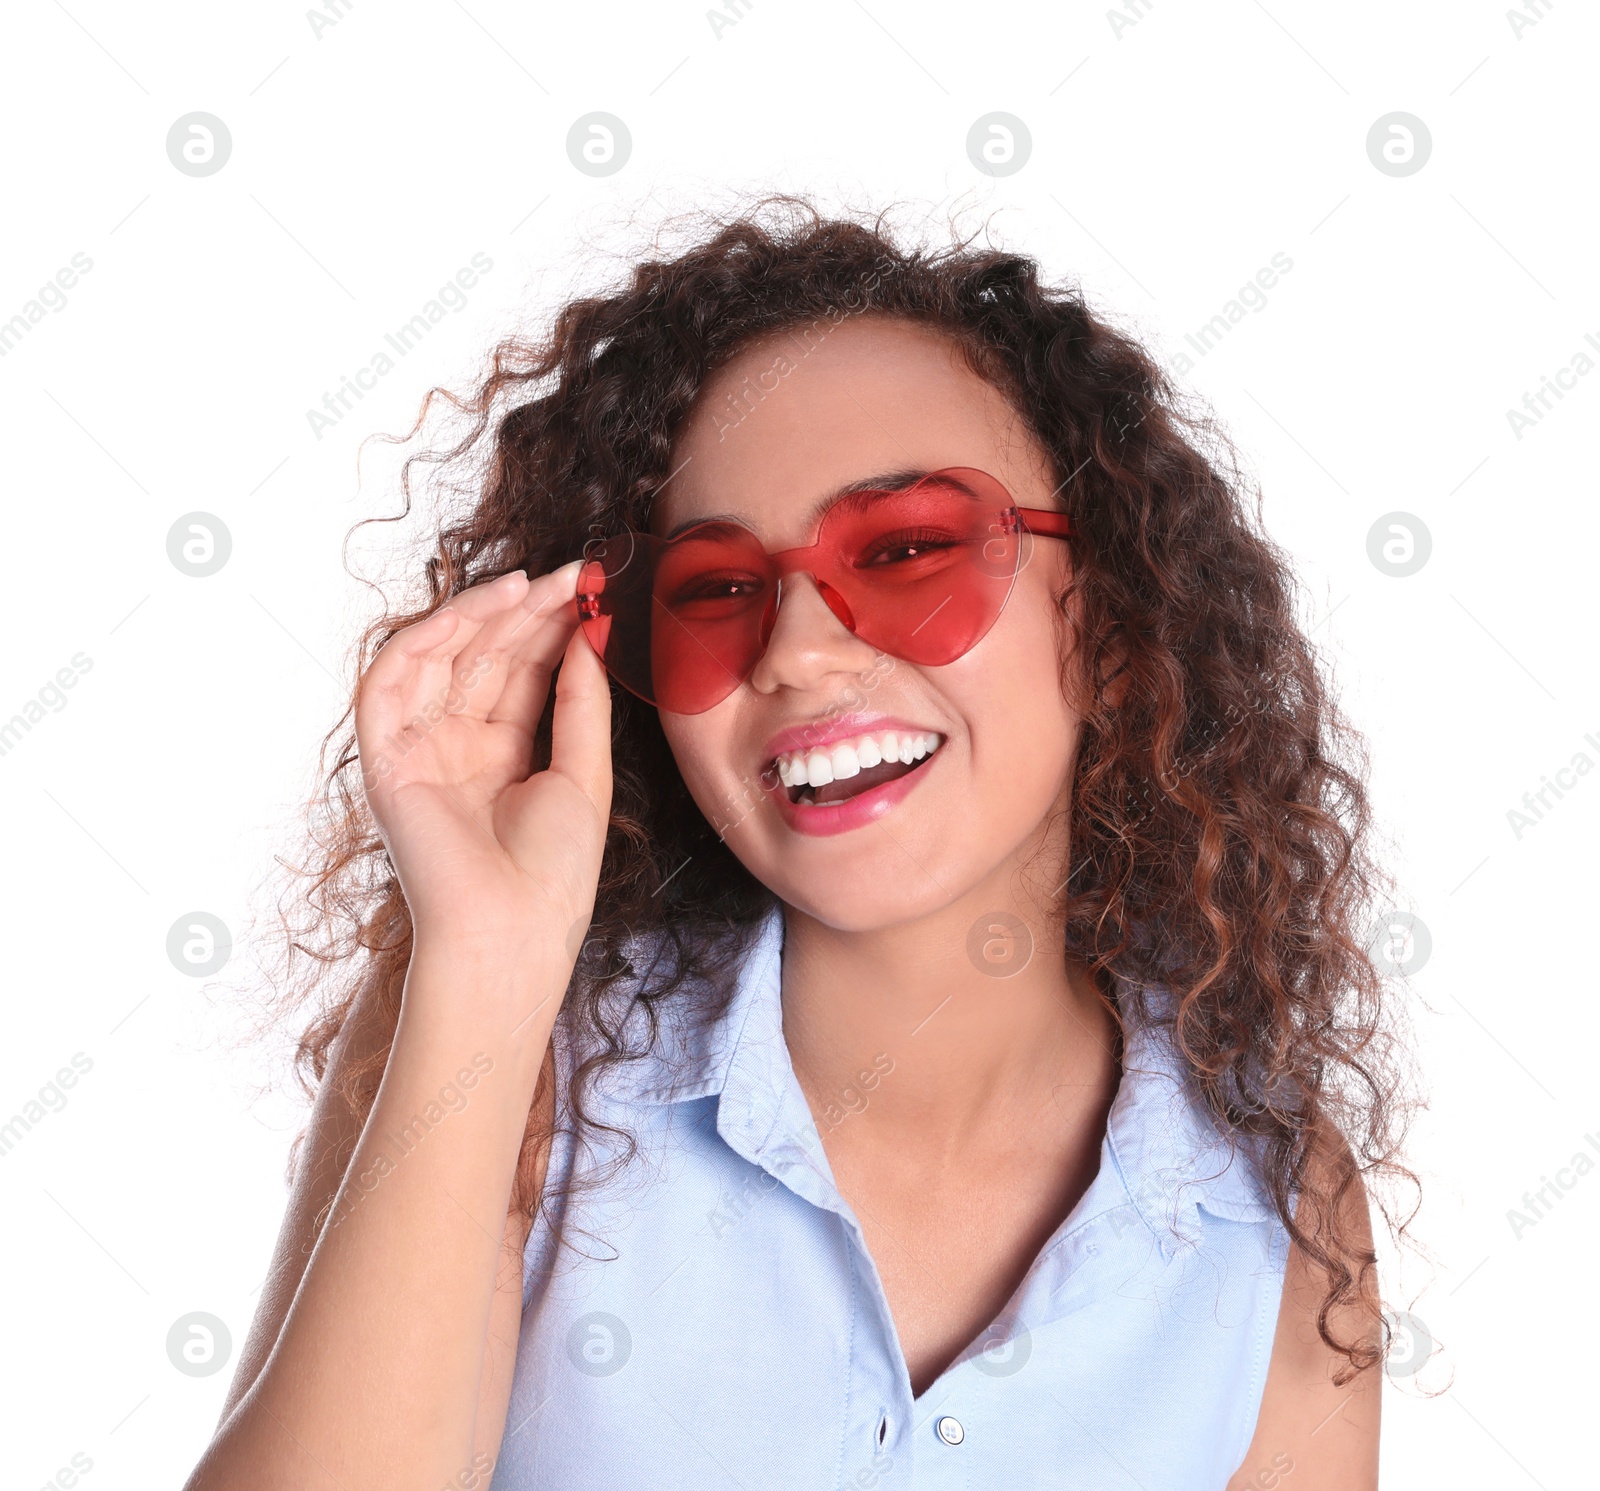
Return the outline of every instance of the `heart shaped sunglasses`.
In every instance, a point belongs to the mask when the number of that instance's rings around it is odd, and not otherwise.
[[[612,677],[636,696],[670,713],[695,714],[711,709],[749,678],[769,642],[786,576],[809,573],[831,611],[850,631],[881,651],[908,662],[942,666],[963,656],[989,631],[1005,606],[1023,562],[1024,535],[1067,538],[1074,531],[1065,513],[1018,507],[999,480],[974,468],[953,467],[923,474],[904,487],[850,492],[826,509],[813,544],[770,553],[744,525],[717,518],[698,523],[668,540],[632,530],[587,544],[574,604],[587,637]]]

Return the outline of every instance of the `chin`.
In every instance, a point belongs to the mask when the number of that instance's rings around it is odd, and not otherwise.
[[[780,825],[764,824],[760,832],[740,842],[737,834],[729,836],[729,844],[746,868],[784,903],[838,932],[867,932],[910,923],[939,913],[986,879],[988,862],[978,831],[982,819],[956,823],[947,816],[934,823],[917,823],[908,815],[880,828],[868,826],[852,831],[803,837]]]
[[[869,933],[917,921],[941,910],[948,899],[941,894],[912,894],[903,886],[834,884],[821,894],[799,882],[763,880],[784,904],[828,928],[845,933]]]

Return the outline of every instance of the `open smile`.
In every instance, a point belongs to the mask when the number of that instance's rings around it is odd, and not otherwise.
[[[943,743],[943,737],[932,731],[880,730],[820,747],[804,748],[777,756],[773,765],[793,804],[822,806],[846,800],[911,772]]]
[[[873,731],[822,746],[805,747],[776,756],[766,775],[772,781],[771,793],[787,823],[801,833],[816,834],[841,833],[879,818],[910,792],[926,774],[930,761],[945,742],[945,737],[933,731],[895,729]]]

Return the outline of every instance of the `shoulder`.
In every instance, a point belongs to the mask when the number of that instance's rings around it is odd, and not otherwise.
[[[1293,1214],[1306,1245],[1290,1237],[1266,1378],[1249,1447],[1225,1491],[1274,1491],[1292,1471],[1294,1491],[1376,1491],[1378,1470],[1379,1412],[1384,1371],[1375,1268],[1362,1267],[1374,1259],[1368,1195],[1352,1151],[1343,1138],[1327,1128],[1307,1158]],[[1261,1163],[1264,1157],[1256,1141],[1234,1134],[1220,1137],[1192,1091],[1184,1104],[1176,1095],[1155,1109],[1154,1138],[1142,1170],[1152,1177],[1188,1173],[1166,1150],[1180,1139],[1192,1140],[1202,1185],[1186,1189],[1207,1212],[1237,1221],[1282,1227]],[[1130,1046],[1138,1059],[1168,1074],[1176,1087],[1189,1075],[1170,1031],[1171,995],[1162,985],[1151,985],[1129,1007]],[[1360,1343],[1371,1363],[1357,1371],[1348,1356],[1325,1343],[1319,1325],[1331,1285],[1321,1254],[1349,1268],[1345,1297],[1326,1311],[1327,1332],[1342,1344]],[[1248,1164],[1233,1164],[1238,1149],[1247,1151]],[[1158,1200],[1166,1193],[1152,1182]]]
[[[1295,1491],[1376,1491],[1383,1359],[1352,1373],[1349,1359],[1323,1342],[1317,1323],[1328,1291],[1328,1275],[1298,1242],[1290,1243],[1273,1346],[1254,1436],[1243,1462],[1227,1484],[1227,1491],[1269,1491],[1293,1470]],[[1373,1251],[1368,1195],[1348,1146],[1342,1138],[1326,1138],[1307,1162],[1306,1183],[1295,1215],[1321,1243],[1332,1236],[1331,1216],[1346,1246],[1369,1258]],[[1336,1339],[1380,1345],[1380,1329],[1374,1271],[1366,1272],[1359,1295],[1329,1311],[1327,1326]],[[1351,1272],[1362,1274],[1357,1260]]]

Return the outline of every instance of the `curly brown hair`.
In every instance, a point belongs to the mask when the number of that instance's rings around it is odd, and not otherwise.
[[[1340,715],[1296,611],[1292,567],[1248,511],[1238,460],[1213,420],[1195,413],[1140,343],[1089,309],[1077,287],[1045,284],[1034,260],[957,233],[943,247],[908,246],[883,217],[825,217],[804,199],[780,196],[698,229],[685,251],[635,263],[623,289],[571,300],[543,336],[502,339],[478,388],[466,399],[433,388],[403,443],[417,435],[438,395],[465,418],[453,445],[412,453],[400,471],[405,517],[412,509],[411,467],[429,462],[457,505],[438,523],[421,593],[369,626],[354,653],[357,679],[386,640],[467,588],[519,567],[535,576],[576,558],[595,535],[648,526],[650,501],[669,473],[672,444],[711,373],[764,333],[828,328],[863,312],[907,319],[950,336],[975,372],[1008,395],[1053,463],[1062,505],[1074,522],[1072,581],[1087,701],[1072,800],[1064,940],[1115,1007],[1151,983],[1171,990],[1171,1036],[1204,1105],[1223,1133],[1252,1142],[1286,1231],[1327,1281],[1317,1324],[1325,1344],[1348,1359],[1341,1380],[1388,1354],[1389,1327],[1375,1345],[1376,1255],[1356,1234],[1343,1205],[1367,1178],[1417,1179],[1397,1161],[1407,1116],[1394,1014],[1367,930],[1392,889],[1373,852],[1364,745]],[[626,1038],[642,1005],[647,1043],[657,1040],[661,1003],[696,987],[726,1006],[732,968],[775,899],[735,857],[686,792],[654,710],[613,684],[614,798],[597,901],[561,1016],[589,1039],[563,1104],[563,1123],[591,1125],[583,1097],[599,1068],[639,1054]],[[307,853],[291,869],[304,888],[279,903],[288,965],[276,1010],[315,1010],[297,1045],[296,1069],[308,1089],[326,1078],[331,1045],[364,988],[392,1037],[412,944],[408,910],[362,790],[352,702],[323,742]],[[673,952],[659,981],[640,983],[622,1015],[605,991],[633,971],[626,954],[648,936]],[[340,1069],[343,1097],[364,1120],[388,1054]],[[1329,1318],[1352,1304],[1365,1322],[1353,1340],[1335,1338]],[[536,737],[535,770],[548,764],[553,689]],[[1398,1241],[1416,1210],[1399,1221],[1379,1202]],[[518,1186],[524,1211],[551,1199]]]

